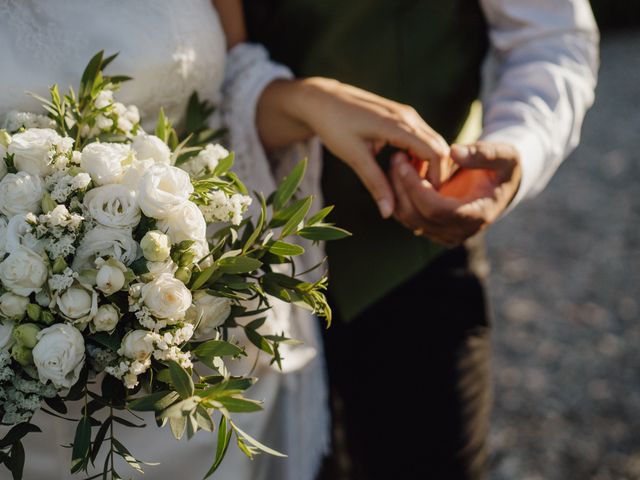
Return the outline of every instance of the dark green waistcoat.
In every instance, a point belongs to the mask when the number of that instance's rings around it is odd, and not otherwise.
[[[250,38],[267,46],[275,60],[287,65],[299,76],[326,76],[355,85],[396,101],[412,105],[432,127],[450,141],[456,137],[465,122],[471,104],[477,97],[480,84],[480,67],[487,50],[487,28],[477,0],[244,0]],[[330,154],[325,154],[323,188],[326,204],[336,204],[331,220],[354,233],[350,239],[327,243],[332,297],[343,318],[350,319],[436,258],[445,249],[412,234],[392,220],[382,220],[373,201],[358,179],[345,165]]]

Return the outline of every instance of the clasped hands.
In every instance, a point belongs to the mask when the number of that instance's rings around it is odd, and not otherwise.
[[[446,245],[455,245],[461,243],[495,221],[507,207],[517,192],[521,177],[520,155],[512,145],[500,143],[477,142],[470,145],[448,145],[443,138],[428,125],[412,107],[395,102],[354,87],[325,79],[309,79],[317,89],[330,91],[331,95],[325,97],[312,128],[323,140],[326,146],[354,170],[377,203],[382,216],[386,218],[392,216],[415,234]],[[394,155],[389,172],[383,172],[375,160],[375,155],[386,143],[408,152],[426,162],[426,172],[419,172],[409,161],[408,155],[400,152]]]
[[[257,121],[263,144],[269,151],[317,135],[334,155],[344,161],[358,176],[376,202],[383,218],[393,217],[412,232],[446,245],[459,244],[495,221],[510,203],[518,189],[521,175],[519,154],[512,145],[480,142],[469,145],[450,145],[425,122],[413,108],[332,79],[313,77],[304,79],[274,81],[265,91],[258,106]],[[384,145],[391,145],[426,162],[426,171],[418,172],[409,162],[407,154],[399,153],[394,156],[389,172],[384,172],[374,157]]]

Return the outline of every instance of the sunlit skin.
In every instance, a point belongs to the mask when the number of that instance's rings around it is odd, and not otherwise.
[[[428,180],[423,179],[412,165],[407,155],[400,153],[395,155],[392,163],[391,176],[396,196],[396,209],[393,214],[396,219],[416,234],[446,245],[459,244],[494,222],[507,207],[517,192],[521,177],[520,156],[513,146],[505,144],[478,142],[467,146],[454,145],[451,149],[451,158],[459,168],[437,191]]]

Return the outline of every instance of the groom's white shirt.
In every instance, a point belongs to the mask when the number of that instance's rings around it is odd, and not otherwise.
[[[586,111],[593,103],[599,59],[598,50],[599,34],[588,0],[479,0],[488,22],[491,48],[485,70],[485,87],[483,97],[483,123],[482,140],[510,143],[520,152],[522,166],[522,178],[520,188],[510,207],[514,207],[523,199],[533,197],[544,188],[562,161],[578,144],[582,122]]]

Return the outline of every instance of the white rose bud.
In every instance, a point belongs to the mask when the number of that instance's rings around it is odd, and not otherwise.
[[[83,326],[94,317],[98,309],[97,302],[97,293],[77,284],[69,288],[61,295],[56,298],[56,303],[60,312],[67,318]]]
[[[5,175],[0,182],[0,211],[9,218],[18,214],[25,214],[31,212],[35,214],[40,212],[41,204],[41,200],[45,192],[45,186],[43,180],[39,177],[23,171],[17,173]]]
[[[157,163],[169,165],[170,164],[171,152],[168,146],[158,137],[154,135],[145,134],[141,134],[134,137],[131,147],[135,152],[137,158],[141,160],[152,159]]]
[[[84,339],[79,330],[68,324],[56,324],[39,332],[37,336],[38,342],[33,350],[33,359],[41,382],[45,383],[49,380],[58,388],[70,388],[78,379],[84,363],[85,353]]]
[[[47,279],[47,266],[42,257],[31,250],[23,246],[17,246],[5,260],[0,265],[0,280],[5,287],[17,295],[27,296],[35,292],[39,292]]]
[[[149,358],[154,351],[153,342],[149,336],[150,331],[142,330],[132,330],[125,335],[122,341],[121,347],[118,351],[118,353],[132,360],[137,360],[141,362]]]
[[[13,335],[12,335],[15,324],[12,320],[5,320],[0,322],[0,351],[7,351],[11,348],[15,341]]]
[[[68,137],[61,137],[55,130],[47,128],[32,128],[20,133],[13,134],[12,140],[8,147],[8,152],[14,155],[14,163],[17,170],[26,172],[32,175],[42,177],[46,176],[52,173],[54,169],[51,160],[51,153],[57,149],[60,152],[67,152],[73,147],[73,140]]]
[[[162,262],[170,256],[171,244],[169,237],[160,231],[156,230],[151,230],[145,234],[140,243],[145,259],[146,259],[152,262]]]
[[[210,338],[214,333],[216,328],[222,325],[230,315],[232,303],[230,299],[211,295],[204,291],[196,291],[193,296],[193,305],[189,310],[187,316],[188,321],[197,326],[195,333],[195,339],[201,339]]]
[[[98,270],[96,277],[96,287],[106,295],[111,295],[123,288],[125,281],[124,271],[116,266],[105,264]]]
[[[8,292],[0,296],[0,310],[6,317],[18,320],[22,319],[25,315],[29,304],[29,298]]]
[[[117,308],[109,304],[107,305],[103,305],[99,307],[95,316],[92,321],[92,331],[99,331],[110,332],[115,329],[119,321],[120,316]]]
[[[81,168],[90,175],[94,182],[99,186],[114,183],[120,183],[127,165],[131,163],[131,151],[129,145],[114,143],[96,143],[88,144],[82,151],[81,158]]]
[[[144,214],[149,217],[157,219],[162,219],[166,218],[184,203],[188,200],[193,191],[193,187],[189,175],[184,171],[178,168],[162,164],[156,164],[147,170],[139,183],[138,198],[139,205]]]
[[[153,315],[159,319],[178,320],[183,318],[187,310],[191,306],[192,300],[191,293],[181,281],[169,274],[161,274],[153,280],[142,287],[141,297],[145,304]]]

